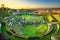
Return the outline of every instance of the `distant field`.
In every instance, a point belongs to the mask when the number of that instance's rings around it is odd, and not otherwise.
[[[32,15],[32,16],[28,14],[27,15],[25,14],[21,15],[14,15],[14,18],[19,19],[23,16],[24,18],[25,16],[25,20],[28,22],[35,22],[35,21],[39,22],[43,22],[44,21],[44,17],[42,16],[38,16]]]

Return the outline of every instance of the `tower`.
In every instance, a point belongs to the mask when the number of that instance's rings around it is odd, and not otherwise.
[[[5,4],[1,4],[1,8],[5,8]]]

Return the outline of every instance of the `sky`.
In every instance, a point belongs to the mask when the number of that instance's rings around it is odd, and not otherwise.
[[[25,9],[38,8],[60,8],[60,0],[0,0],[0,5],[3,4],[5,4],[5,6],[11,8],[20,9],[24,8]]]

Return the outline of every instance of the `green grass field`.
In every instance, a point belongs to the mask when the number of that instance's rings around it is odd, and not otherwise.
[[[22,26],[20,26],[16,24],[12,27],[17,33],[18,34],[20,35],[19,32],[23,32],[24,33],[20,36],[25,36],[23,38],[15,36],[6,30],[6,25],[4,23],[1,28],[1,32],[5,32],[9,35],[10,39],[11,40],[51,40],[51,36],[55,34],[55,33],[59,34],[56,32],[57,28],[56,24],[52,26],[54,26],[54,27],[52,31],[48,34],[44,36],[40,36],[42,35],[43,35],[43,34],[48,28],[47,24],[41,24],[37,25],[33,24],[29,24]],[[27,38],[30,36],[34,36],[37,35],[41,37],[35,39],[31,38],[32,39]],[[24,15],[24,16],[28,22],[30,19],[28,19],[32,16],[29,15]],[[17,17],[15,14],[14,18],[18,18],[19,20],[20,16],[17,15]],[[35,17],[38,18],[40,17],[38,16]],[[58,24],[60,25],[60,21]],[[41,21],[43,20],[42,18]],[[44,17],[45,17],[45,16],[44,15]],[[38,19],[38,20],[39,20],[40,19]],[[60,27],[60,26],[59,25],[59,27]],[[60,37],[59,36],[59,38],[60,38]]]
[[[37,39],[40,40],[51,40],[51,36],[55,34],[56,32],[57,27],[58,26],[54,25],[53,24],[54,28],[50,34],[49,32],[49,34],[36,39],[37,40]],[[30,40],[27,38],[20,38],[15,36],[8,32],[6,32],[6,29],[2,28],[3,31],[7,33],[8,33],[9,36],[11,40]],[[45,28],[44,27],[44,29],[45,29]],[[27,33],[27,35],[28,35],[28,34]],[[32,40],[32,39],[31,38],[31,40]],[[35,40],[35,39],[34,38],[34,40]]]

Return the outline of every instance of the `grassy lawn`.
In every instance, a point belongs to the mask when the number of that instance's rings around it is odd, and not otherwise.
[[[18,15],[14,15],[14,18],[20,18],[20,16]]]
[[[51,35],[53,35],[55,32],[57,28],[56,25],[53,25],[54,26],[54,28],[51,33],[48,34],[48,35],[42,36],[41,38],[37,38],[38,40],[51,40]],[[9,35],[11,40],[30,40],[28,38],[18,38],[18,37],[16,37],[14,35],[8,33]],[[31,29],[30,29],[30,26],[29,29],[27,29],[26,30],[24,29],[25,32],[27,33],[25,35],[30,36],[30,35],[34,35],[35,31],[33,30],[32,29],[34,29],[34,27],[31,28]],[[4,30],[5,31],[5,29],[3,27],[2,30]],[[42,26],[39,29],[44,27]],[[47,26],[45,24],[42,25]],[[39,32],[42,30],[43,31],[43,29],[40,30]],[[27,28],[28,26],[25,26]],[[32,31],[29,30],[32,30]],[[45,29],[45,27],[44,28]],[[31,32],[31,34],[30,33]],[[38,27],[37,27],[38,28]],[[29,31],[30,31],[30,32]],[[33,31],[33,32],[32,32]],[[27,32],[28,32],[28,33]],[[32,40],[32,39],[31,40]]]
[[[43,22],[44,20],[43,16],[35,16],[35,15],[32,15],[32,16],[28,14],[23,14],[23,15],[14,15],[14,18],[17,18],[20,19],[21,16],[24,16],[25,17],[25,19],[27,22],[32,22],[32,21],[35,22],[36,20],[37,22]],[[44,17],[45,17],[45,16]],[[34,21],[33,20],[34,20]]]
[[[32,24],[29,25],[29,24],[22,26],[20,26],[16,24],[12,27],[17,33],[18,34],[21,32],[23,32],[23,35],[21,36],[32,36],[39,35],[40,36],[47,30],[48,26],[47,24],[42,24],[38,25]],[[23,38],[17,37],[8,32],[6,32],[6,25],[4,23],[1,28],[1,32],[5,32],[9,35],[10,39],[11,40],[30,40],[27,38]],[[52,31],[53,32],[51,32],[48,34],[39,38],[35,39],[30,39],[33,40],[51,40],[51,36],[55,34],[56,32],[57,27],[56,24],[52,26],[54,26],[54,27]],[[24,16],[28,22],[30,19],[28,19],[32,16],[29,15],[24,15]],[[16,15],[13,17],[18,18],[19,18],[21,17],[17,15],[16,17]],[[41,18],[41,22],[43,19],[44,18]],[[37,19],[39,16],[36,16]],[[8,28],[9,32],[10,30],[9,29],[11,28]],[[39,19],[38,20],[39,22]],[[60,23],[59,24],[60,26]]]
[[[48,27],[47,24],[37,25],[33,25],[35,24],[29,25],[29,24],[22,26],[18,26],[17,24],[13,27],[11,28],[15,29],[13,30],[17,32],[18,35],[20,32],[23,32],[23,36],[30,36],[41,35],[46,31]]]

